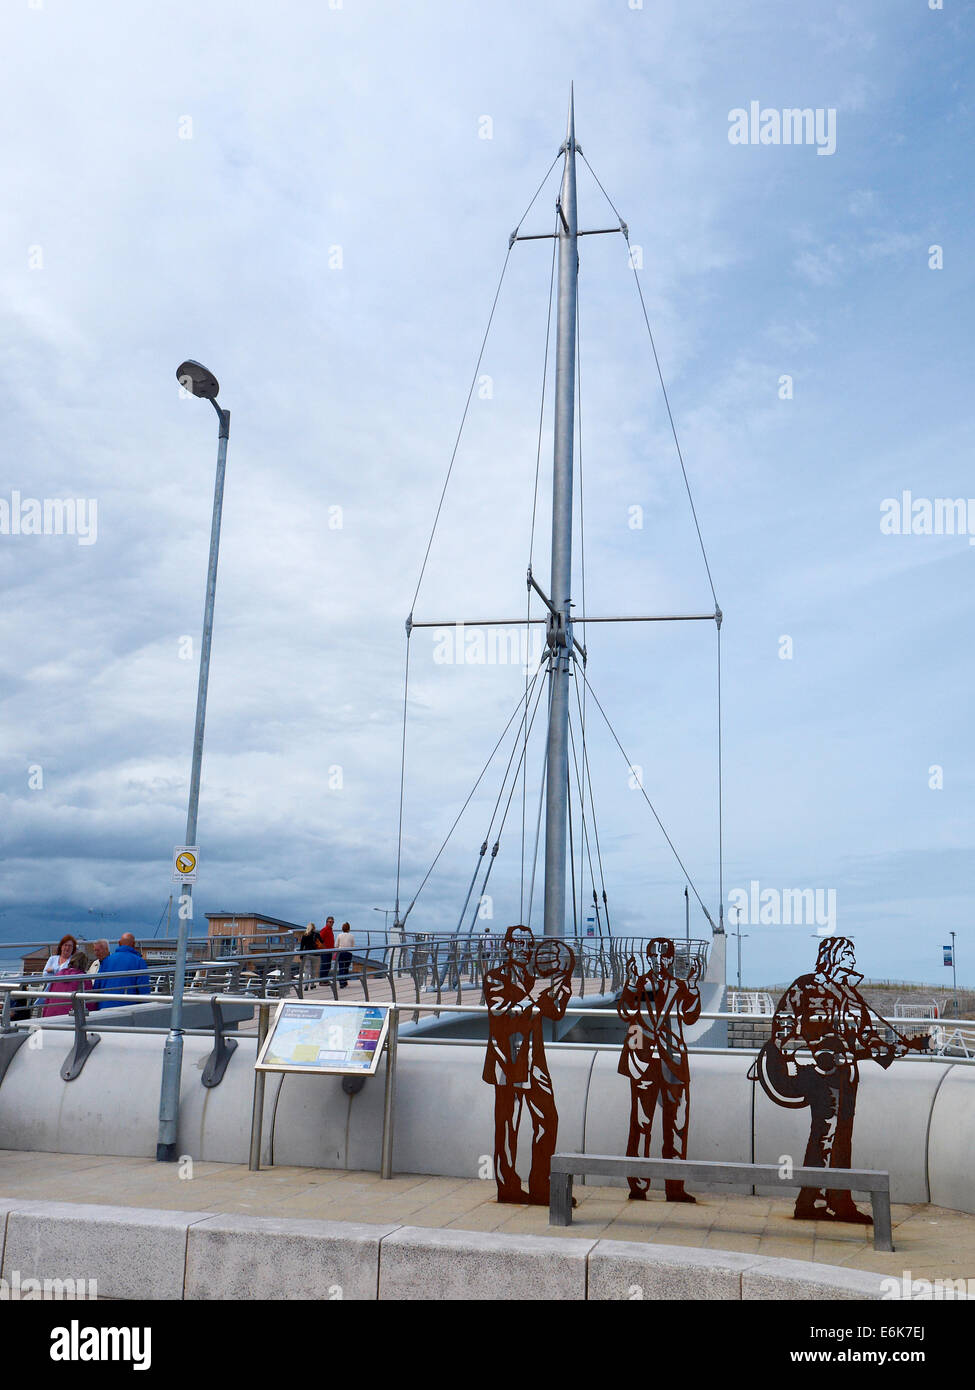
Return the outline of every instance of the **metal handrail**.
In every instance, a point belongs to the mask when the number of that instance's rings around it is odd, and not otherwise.
[[[412,1002],[378,1001],[382,1007],[395,1010],[399,1013],[417,1011],[431,1013],[489,1014],[487,1005],[477,1003]],[[130,1003],[144,1001],[148,1003],[172,1003],[173,995],[140,995],[84,990],[85,991],[61,991],[65,1002],[79,996],[96,1003],[101,999]],[[276,995],[233,995],[221,992],[206,994],[201,992],[198,998],[202,1003],[216,999],[223,1003],[238,1003],[252,1006],[281,1004],[281,997]],[[750,1019],[767,1022],[768,1015],[735,1013],[724,1011],[701,1011],[697,1018],[707,1020],[735,1020]],[[605,1018],[613,1010],[605,1008],[568,1007],[564,1016]],[[904,1018],[894,1015],[886,1021],[893,1024],[943,1025],[944,1020],[935,1018]],[[0,980],[0,991],[13,995],[33,995],[35,991]],[[975,1027],[975,1019],[952,1020],[952,1025]],[[24,1020],[12,1022],[14,1028],[22,1025]]]

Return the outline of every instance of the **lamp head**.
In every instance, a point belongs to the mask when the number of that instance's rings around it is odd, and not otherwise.
[[[189,359],[180,364],[177,370],[177,378],[181,386],[195,396],[206,399],[215,400],[219,392],[219,384],[215,376],[202,363]]]

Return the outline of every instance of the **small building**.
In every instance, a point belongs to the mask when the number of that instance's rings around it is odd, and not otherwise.
[[[213,955],[240,953],[253,953],[296,948],[298,938],[304,934],[305,926],[255,912],[238,913],[221,912],[206,914]]]

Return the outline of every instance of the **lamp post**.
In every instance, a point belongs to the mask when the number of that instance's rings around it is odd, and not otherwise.
[[[218,448],[202,640],[185,844],[196,847],[198,807],[219,543],[230,414],[216,403],[220,385],[214,375],[200,363],[188,359],[177,368],[177,379],[192,395],[211,401],[219,421]],[[157,1161],[176,1162],[180,1080],[183,1046],[182,1019],[187,943],[192,913],[192,883],[181,883],[177,946],[170,1027],[164,1050],[156,1155]]]
[[[956,1012],[957,1010],[957,984],[956,961],[956,955],[955,944],[956,932],[953,930],[949,933],[952,938],[952,958],[953,980],[953,994],[955,1002]]]
[[[742,987],[741,942],[743,938],[740,929],[741,908],[736,908],[737,963],[737,987],[740,995]],[[747,933],[743,939],[747,939]]]

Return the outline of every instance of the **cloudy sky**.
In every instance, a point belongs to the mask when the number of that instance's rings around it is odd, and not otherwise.
[[[5,941],[155,928],[171,891],[170,855],[184,835],[216,442],[214,412],[179,392],[174,368],[188,356],[212,367],[232,417],[201,798],[196,912],[254,909],[296,922],[330,913],[365,930],[394,899],[406,619],[510,234],[562,143],[570,79],[575,82],[578,142],[629,228],[723,614],[726,905],[733,889],[835,892],[836,918],[868,975],[946,983],[939,947],[958,931],[960,979],[971,980],[973,549],[966,534],[884,534],[884,499],[975,498],[971,388],[972,5],[964,0],[867,0],[794,8],[767,0],[544,0],[540,3],[207,0],[188,11],[129,0],[13,0],[2,8],[0,271],[3,299],[0,548],[2,678],[0,935]],[[622,238],[580,243],[581,414],[587,610],[592,614],[708,612],[713,604]],[[528,559],[548,587],[552,419],[545,411],[534,547],[531,526],[552,243],[515,245],[414,615],[419,620],[521,616]],[[589,678],[709,909],[718,909],[715,654],[713,624],[589,628]],[[525,685],[520,666],[438,662],[435,633],[412,637],[401,899],[408,904]],[[683,932],[683,879],[622,758],[591,709],[586,733],[613,930]],[[417,929],[455,927],[501,780],[507,749],[490,770],[408,920]],[[758,108],[835,111],[835,147],[730,142],[730,112]],[[806,967],[816,926],[747,922],[745,977],[768,984]],[[94,499],[94,536],[7,534],[19,499]],[[490,886],[497,924],[520,915],[522,792],[518,785]],[[579,167],[580,225],[612,226],[613,215],[585,165]],[[559,171],[552,173],[521,230],[550,232]],[[529,748],[526,818],[531,860],[541,747]]]

